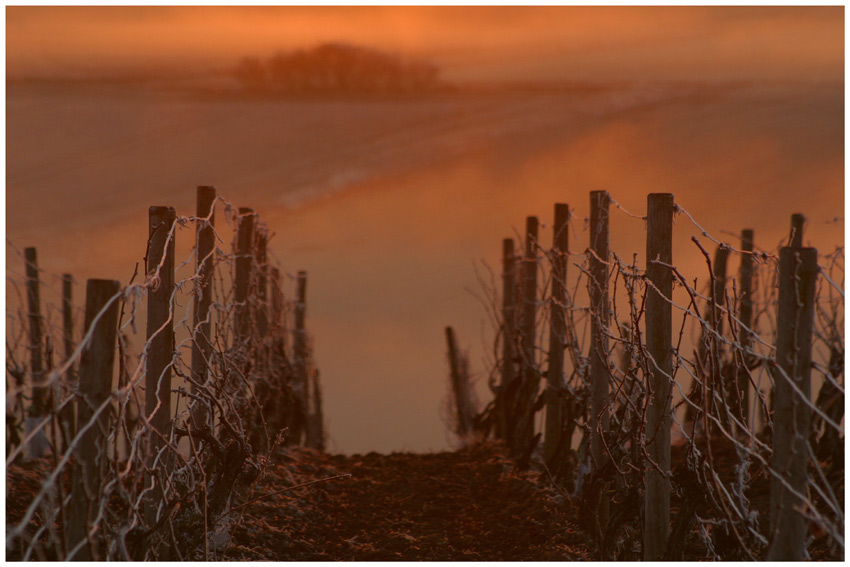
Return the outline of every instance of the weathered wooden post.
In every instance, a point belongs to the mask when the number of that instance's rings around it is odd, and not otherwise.
[[[268,334],[267,293],[268,272],[267,255],[267,243],[268,235],[267,230],[262,228],[258,231],[257,238],[257,328],[260,339],[264,338]]]
[[[571,421],[566,398],[566,383],[564,375],[564,353],[566,341],[566,292],[567,258],[569,247],[569,206],[558,202],[555,206],[551,263],[552,270],[549,347],[547,378],[547,400],[544,445],[544,460],[551,465],[553,458],[566,447],[568,450],[571,440],[567,432],[572,430],[568,425]]]
[[[534,405],[539,389],[540,378],[536,364],[535,347],[537,280],[537,271],[538,219],[534,215],[526,218],[526,243],[525,258],[523,262],[523,280],[521,326],[521,344],[522,362],[520,378],[521,382],[516,404],[517,410],[517,429],[513,448],[516,454],[523,455],[530,449],[534,436]]]
[[[62,274],[62,285],[63,338],[65,361],[69,360],[73,354],[75,346],[74,341],[72,290],[73,279],[71,274]],[[73,404],[69,403],[60,414],[60,428],[63,439],[63,447],[67,448],[68,444],[75,437],[75,417]],[[74,368],[74,364],[71,364],[64,378],[66,385],[69,389],[74,387],[76,380]]]
[[[725,306],[725,295],[727,276],[727,268],[729,253],[729,248],[720,244],[716,249],[713,268],[714,278],[714,283],[712,293],[712,302],[710,312],[714,329],[718,334],[722,335],[724,318],[721,312]]]
[[[590,417],[591,439],[591,452],[594,468],[598,471],[607,461],[602,436],[607,434],[609,426],[609,376],[607,356],[608,352],[609,301],[608,286],[609,234],[609,217],[610,195],[605,191],[591,191],[590,196],[590,244],[589,255],[591,332],[590,361],[591,406]]]
[[[296,380],[293,388],[298,406],[292,434],[292,444],[301,444],[302,432],[306,426],[308,405],[308,365],[309,349],[305,325],[306,311],[306,291],[307,275],[305,271],[299,271],[297,277],[297,298],[295,306],[295,324],[293,345],[295,361],[294,361]]]
[[[149,211],[149,236],[147,256],[147,274],[150,287],[147,306],[146,399],[145,412],[152,428],[167,439],[171,430],[171,366],[174,354],[174,337],[171,299],[174,287],[174,236],[172,232],[176,216],[174,207],[152,206]],[[156,512],[158,501],[162,496],[162,487],[158,487],[146,502],[145,511],[146,520],[150,526],[156,521]],[[150,432],[150,461],[151,467],[163,445],[159,435]]]
[[[805,218],[803,214],[799,213],[795,213],[791,215],[791,227],[788,242],[788,247],[795,249],[800,249],[802,247],[804,232]],[[770,391],[769,398],[769,408],[771,413],[773,413],[775,409],[775,387]],[[765,419],[765,430],[769,429]],[[774,384],[776,381],[776,377],[774,377]]]
[[[320,451],[324,451],[325,447],[322,394],[320,382],[320,375],[318,369],[314,369],[312,373],[312,382],[311,386],[312,396],[312,410],[309,415],[309,420],[307,430],[307,446]]]
[[[167,437],[170,431],[171,413],[170,409],[171,371],[174,344],[173,319],[171,308],[171,298],[174,287],[174,236],[172,232],[176,216],[174,208],[155,206],[150,208],[149,217],[150,235],[148,253],[148,276],[151,282],[151,288],[148,294],[146,392],[146,412],[154,428]]]
[[[271,301],[271,325],[272,333],[276,336],[284,325],[283,319],[283,296],[281,288],[281,279],[279,269],[275,268],[271,268],[270,273]]]
[[[658,561],[665,551],[669,534],[670,512],[670,470],[672,361],[672,292],[673,274],[668,266],[672,265],[672,231],[674,204],[674,195],[666,193],[648,194],[647,209],[647,243],[646,276],[649,283],[646,300],[646,347],[649,357],[650,373],[647,378],[650,395],[647,411],[646,444],[647,455],[654,462],[646,464],[645,475],[643,560]]]
[[[501,382],[496,400],[496,437],[504,440],[511,446],[516,426],[515,416],[512,410],[515,400],[508,398],[508,394],[516,377],[515,354],[516,324],[516,289],[514,260],[515,256],[513,239],[503,239],[503,304],[502,308],[503,320],[503,338]]]
[[[275,361],[286,359],[286,336],[284,316],[284,300],[280,272],[277,268],[271,268],[270,273],[271,303],[270,308],[271,326],[270,326],[273,339],[273,344],[272,355]]]
[[[198,384],[203,385],[207,379],[208,364],[212,351],[212,347],[209,336],[210,324],[210,309],[212,301],[212,290],[210,286],[214,268],[214,251],[215,239],[214,222],[216,191],[214,187],[200,185],[197,189],[196,214],[196,268],[198,278],[194,293],[192,359],[191,359],[193,380]],[[212,426],[210,409],[196,401],[196,407],[192,414],[192,429],[201,429]],[[193,384],[192,391],[197,388]]]
[[[747,368],[752,358],[748,353],[752,346],[753,306],[753,277],[754,263],[752,254],[754,243],[754,231],[750,229],[743,229],[741,237],[742,251],[740,269],[740,298],[739,319],[742,327],[739,335],[742,357],[737,378],[737,392],[739,392],[740,420],[745,427],[749,424],[750,400],[749,392],[750,388],[749,374]]]
[[[111,394],[118,315],[118,301],[116,297],[120,291],[120,284],[116,281],[90,279],[87,283],[85,321],[86,335],[93,326],[92,336],[83,349],[79,371],[79,388],[80,396],[77,400],[78,421],[81,437],[75,451],[75,459],[72,471],[72,490],[69,513],[65,525],[65,537],[68,559],[87,561],[102,560],[98,533],[92,529],[92,523],[100,513],[100,506],[106,507],[107,503],[101,501],[102,478],[108,457],[106,439],[109,428],[109,411],[107,407],[95,415],[108,400]],[[79,546],[79,551],[72,553]]]
[[[711,376],[710,386],[705,392],[719,390],[722,400],[727,400],[727,404],[721,406],[721,416],[728,430],[732,431],[732,420],[728,405],[729,396],[725,385],[733,386],[734,376],[727,379],[722,372],[724,345],[717,337],[723,335],[724,319],[723,311],[726,306],[726,296],[727,268],[729,253],[729,248],[724,245],[719,245],[716,250],[713,268],[714,279],[710,315],[710,321],[713,331],[709,341],[703,343],[711,347],[707,353],[711,358],[708,368]],[[705,433],[710,440],[710,430]],[[713,404],[709,403],[705,406],[710,408]]]
[[[234,336],[237,344],[244,344],[250,335],[250,308],[248,299],[252,266],[254,259],[253,249],[255,216],[253,209],[244,207],[238,209],[239,215],[237,241],[237,253],[235,264],[234,301],[237,303],[235,322]]]
[[[30,247],[25,249],[25,254],[30,350],[32,390],[32,402],[29,412],[29,417],[26,421],[26,433],[37,427],[47,414],[47,397],[48,389],[43,385],[44,373],[43,353],[44,343],[43,323],[40,310],[40,283],[36,248]],[[47,439],[43,429],[33,436],[28,443],[28,456],[33,459],[42,457],[47,448]]]
[[[452,388],[454,396],[457,419],[457,434],[462,440],[473,434],[473,410],[470,397],[470,389],[469,378],[458,351],[456,338],[453,327],[449,326],[445,329],[448,351]]]
[[[704,393],[712,391],[720,386],[720,359],[721,355],[719,350],[723,347],[713,334],[722,335],[723,323],[722,309],[725,305],[725,298],[726,280],[729,248],[720,244],[716,249],[711,272],[711,297],[707,311],[708,322],[702,328],[697,357],[702,373],[701,377],[704,383],[701,389],[696,379],[692,380],[692,386],[690,392],[694,394],[688,399],[705,403]],[[691,404],[686,406],[685,421],[689,422],[697,420],[698,410]],[[695,422],[694,431],[701,429],[701,425]]]
[[[73,279],[71,274],[63,274],[62,279],[62,295],[63,329],[63,340],[65,359],[69,360],[75,348],[74,339],[73,316],[72,290],[73,286]]]
[[[811,395],[811,350],[814,321],[814,308],[816,281],[818,272],[817,249],[811,248],[783,247],[780,252],[780,262],[776,349],[776,369],[774,373],[773,454],[772,459],[770,522],[771,528],[770,546],[767,557],[768,561],[803,561],[806,557],[806,538],[808,522],[802,511],[806,508],[808,451],[807,446],[810,435],[811,410],[809,406]]]

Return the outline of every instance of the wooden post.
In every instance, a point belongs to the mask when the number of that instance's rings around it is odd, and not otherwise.
[[[303,430],[306,425],[308,402],[308,381],[307,371],[309,354],[307,336],[305,327],[306,309],[306,291],[307,275],[305,271],[299,271],[297,277],[297,299],[295,307],[295,325],[293,345],[295,360],[295,369],[296,381],[293,387],[298,406],[296,410],[296,417],[292,434],[292,444],[300,444]]]
[[[72,291],[73,277],[69,274],[63,274],[62,279],[63,286],[62,290],[63,328],[63,338],[65,361],[70,360],[75,348],[74,337]],[[63,438],[63,447],[67,447],[75,435],[75,417],[73,404],[68,404],[60,415],[60,427]],[[65,376],[66,387],[70,392],[75,386],[76,381],[73,364],[72,363]]]
[[[754,263],[752,254],[754,243],[754,232],[751,228],[742,231],[741,241],[743,253],[741,257],[740,272],[740,301],[739,318],[742,327],[739,337],[742,353],[742,358],[737,378],[737,391],[740,397],[739,401],[740,411],[739,419],[746,427],[749,423],[750,401],[749,391],[750,383],[747,368],[753,358],[746,353],[752,346],[752,335],[751,331],[753,324],[753,291],[752,287]]]
[[[316,437],[317,443],[315,448],[321,451],[325,451],[324,419],[323,421],[323,403],[319,372],[317,368],[313,373],[314,421],[317,433]]]
[[[725,306],[725,295],[727,276],[727,268],[729,252],[729,248],[721,245],[716,248],[713,268],[714,278],[714,283],[712,293],[712,302],[710,312],[712,319],[711,321],[717,334],[722,335],[724,318],[722,314],[722,310]]]
[[[40,283],[36,248],[30,247],[25,249],[25,262],[26,266],[28,313],[32,388],[31,392],[32,401],[27,422],[27,434],[31,427],[36,427],[47,413],[47,397],[48,389],[42,384],[44,377],[43,349],[44,343],[43,323],[40,311]],[[31,438],[28,447],[28,456],[32,458],[40,458],[47,449],[47,440],[43,430]]]
[[[707,326],[702,326],[701,337],[698,346],[697,358],[702,372],[701,378],[705,383],[701,389],[696,379],[692,381],[689,398],[692,402],[704,401],[702,392],[719,388],[721,353],[722,345],[714,338],[714,332],[722,336],[723,320],[721,310],[725,303],[726,277],[729,251],[727,247],[720,245],[716,249],[711,272],[712,277],[711,296],[707,311]],[[695,421],[694,432],[701,428],[700,424],[696,423],[698,410],[693,405],[686,405],[685,422]],[[715,352],[711,348],[712,344],[716,346]]]
[[[149,209],[149,237],[147,257],[148,282],[155,282],[148,294],[147,319],[146,400],[145,411],[153,429],[168,439],[171,428],[171,366],[174,355],[173,317],[171,311],[171,298],[174,287],[174,238],[171,233],[176,217],[174,207],[154,206]],[[155,523],[158,501],[162,496],[161,487],[157,487],[145,504],[145,517],[149,527]],[[159,437],[151,432],[149,446],[151,467],[162,444]],[[153,482],[149,476],[148,483]]]
[[[449,358],[451,379],[457,417],[457,426],[456,433],[461,439],[465,439],[473,433],[472,421],[473,417],[473,411],[471,406],[469,378],[460,357],[453,328],[450,326],[445,329]]]
[[[277,268],[271,268],[270,272],[271,302],[271,327],[273,334],[277,335],[279,329],[284,326],[282,318],[283,316],[283,297],[281,289],[281,282],[280,273]]]
[[[609,305],[608,286],[609,234],[609,213],[610,197],[606,191],[591,191],[590,196],[590,252],[589,257],[591,330],[590,363],[591,406],[590,417],[591,439],[591,453],[594,466],[598,471],[607,461],[602,436],[608,433],[609,421],[609,378],[607,361],[608,345]]]
[[[252,208],[239,208],[239,216],[237,240],[237,252],[235,266],[234,301],[237,303],[234,334],[236,342],[243,344],[250,335],[250,310],[248,300],[251,272],[254,257],[253,252],[255,214]]]
[[[320,451],[324,451],[325,447],[322,394],[321,389],[319,372],[317,369],[312,371],[312,383],[311,388],[312,394],[312,410],[309,415],[309,421],[307,431],[307,446]]]
[[[724,344],[717,336],[723,336],[724,318],[723,310],[726,306],[726,288],[729,248],[723,245],[718,245],[713,264],[713,284],[711,308],[709,312],[710,316],[710,323],[714,331],[709,341],[704,341],[704,345],[711,346],[707,353],[712,359],[707,367],[710,371],[711,380],[709,388],[705,391],[718,391],[722,399],[728,401],[721,409],[721,415],[728,431],[732,431],[732,424],[731,413],[728,406],[732,398],[727,391],[727,383],[730,391],[735,389],[735,376],[724,376],[722,371],[724,352]],[[710,430],[705,433],[710,440]]]
[[[539,389],[540,378],[536,364],[535,347],[536,313],[538,221],[537,217],[531,216],[526,218],[526,247],[523,265],[523,297],[521,321],[521,343],[522,363],[521,382],[517,405],[517,428],[513,447],[515,454],[524,455],[530,449],[534,436],[534,406]]]
[[[818,272],[817,249],[785,247],[780,250],[780,264],[776,351],[776,370],[774,374],[773,454],[771,464],[771,505],[770,509],[771,541],[767,557],[768,561],[801,561],[805,559],[806,538],[808,521],[801,512],[806,506],[805,501],[791,492],[792,489],[805,497],[807,493],[807,465],[809,461],[807,446],[810,436],[811,409],[807,404],[811,397],[811,350],[814,321],[814,308],[816,281]],[[792,381],[805,400],[791,386]],[[775,477],[775,473],[779,475],[786,483]]]
[[[84,347],[81,358],[79,388],[80,396],[77,400],[77,411],[80,429],[88,427],[82,434],[75,452],[75,459],[72,471],[72,490],[69,513],[65,525],[66,550],[70,554],[77,545],[88,539],[88,544],[82,546],[74,556],[65,559],[88,561],[102,560],[97,532],[90,535],[92,524],[101,506],[107,506],[106,502],[101,502],[102,478],[107,462],[108,454],[106,440],[109,424],[110,411],[106,409],[95,418],[94,413],[109,399],[112,386],[113,371],[118,315],[118,300],[113,300],[120,291],[120,284],[116,281],[90,279],[87,283],[85,321],[86,333],[94,325],[90,340]]]
[[[198,384],[204,385],[207,381],[208,361],[213,351],[209,336],[210,322],[210,309],[212,301],[212,291],[210,285],[213,276],[215,236],[214,206],[216,191],[214,187],[200,186],[197,189],[196,218],[196,270],[199,275],[194,293],[192,359],[191,359],[193,380]],[[196,407],[192,414],[192,429],[210,428],[212,424],[210,409],[195,401]],[[193,384],[192,391],[197,390]]]
[[[671,440],[672,334],[672,270],[662,264],[672,265],[672,231],[674,204],[674,195],[665,193],[648,194],[647,211],[647,256],[646,275],[649,283],[646,300],[646,347],[650,360],[650,373],[648,383],[651,393],[647,410],[646,443],[647,455],[655,462],[646,464],[645,476],[643,560],[658,561],[665,551],[669,534],[670,512],[670,482],[666,475],[670,473],[671,459]]]
[[[260,229],[257,235],[257,329],[260,338],[264,338],[268,333],[267,294],[268,267],[267,260],[267,231]]]
[[[171,395],[171,366],[174,346],[173,319],[171,311],[171,298],[174,286],[174,237],[169,237],[176,217],[174,208],[154,206],[149,210],[150,232],[148,255],[148,277],[158,276],[158,281],[148,294],[147,342],[148,346],[146,376],[146,412],[154,428],[167,437],[170,431],[171,413],[170,409]]]
[[[515,256],[513,239],[503,239],[503,246],[503,341],[501,382],[496,400],[496,414],[497,418],[496,437],[504,440],[510,445],[514,436],[514,431],[516,426],[515,417],[510,410],[514,405],[514,400],[508,398],[508,393],[516,377],[515,355],[516,323],[516,289],[514,260]]]
[[[74,342],[73,315],[72,290],[73,279],[71,274],[63,274],[62,278],[63,288],[63,298],[62,302],[63,310],[63,339],[65,359],[70,359],[75,347]]]
[[[795,213],[791,215],[791,230],[790,230],[788,246],[792,248],[798,249],[802,247],[805,219],[804,215],[800,213]],[[775,389],[771,389],[769,396],[769,409],[770,413],[773,413],[775,408]],[[765,426],[765,432],[769,430],[769,426],[764,420]]]
[[[283,296],[280,272],[277,268],[271,268],[270,272],[271,302],[271,331],[273,338],[273,350],[272,352],[273,360],[283,362],[286,358],[286,336],[284,316],[284,300]]]
[[[571,440],[566,432],[572,429],[568,426],[571,421],[566,398],[566,383],[564,375],[564,353],[566,341],[566,314],[565,310],[566,292],[567,258],[569,247],[569,208],[567,204],[555,204],[551,266],[552,273],[550,319],[549,354],[547,376],[547,385],[548,389],[544,443],[544,460],[551,465],[551,460],[564,449],[569,449]]]

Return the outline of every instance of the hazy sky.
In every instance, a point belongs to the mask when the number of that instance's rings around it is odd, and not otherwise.
[[[449,78],[566,79],[592,80],[689,79],[790,79],[843,81],[844,7],[384,7],[165,7],[7,7],[7,70],[10,75],[73,73],[108,68],[198,65],[229,66],[245,54],[262,55],[290,47],[339,40],[430,56],[444,67]]]

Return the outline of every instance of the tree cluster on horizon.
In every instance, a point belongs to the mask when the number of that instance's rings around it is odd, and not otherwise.
[[[320,45],[314,48],[282,52],[264,60],[256,57],[246,57],[234,68],[234,75],[246,90],[257,92],[303,93],[410,93],[433,90],[438,84],[439,68],[431,62],[407,59],[372,48],[335,42]]]

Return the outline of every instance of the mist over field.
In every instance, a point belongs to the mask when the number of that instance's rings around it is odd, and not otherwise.
[[[447,390],[443,327],[452,325],[469,354],[480,400],[489,400],[485,371],[493,332],[474,293],[480,289],[474,268],[486,260],[498,278],[502,238],[520,235],[527,214],[541,217],[541,242],[551,243],[552,203],[565,201],[574,210],[573,253],[587,247],[588,191],[605,189],[626,211],[643,216],[648,192],[671,192],[710,234],[736,245],[741,228],[754,228],[757,246],[772,251],[787,234],[790,214],[802,211],[809,220],[805,239],[824,252],[844,243],[844,103],[843,68],[843,13],[828,9],[801,12],[745,10],[661,10],[651,14],[626,9],[619,20],[591,10],[412,10],[293,9],[287,12],[231,9],[91,9],[7,8],[6,188],[7,266],[23,265],[14,248],[38,247],[40,266],[50,273],[71,272],[78,283],[95,276],[128,282],[145,251],[148,205],[172,205],[180,216],[194,214],[194,187],[211,184],[236,206],[254,207],[276,233],[269,250],[291,276],[303,269],[309,273],[308,328],[315,340],[315,360],[322,374],[330,449],[344,453],[439,450],[450,444],[439,417]],[[457,88],[396,96],[250,96],[229,73],[245,57],[267,58],[282,50],[308,49],[325,41],[341,41],[435,62],[441,80]],[[644,254],[644,223],[613,207],[611,248],[625,259]],[[700,231],[681,215],[675,225],[674,259],[685,274],[706,278],[704,261],[688,239]],[[147,76],[143,83],[108,81],[105,77]],[[318,12],[325,24],[298,32]],[[187,250],[194,235],[185,230],[177,250]],[[509,20],[516,26],[498,33]]]

